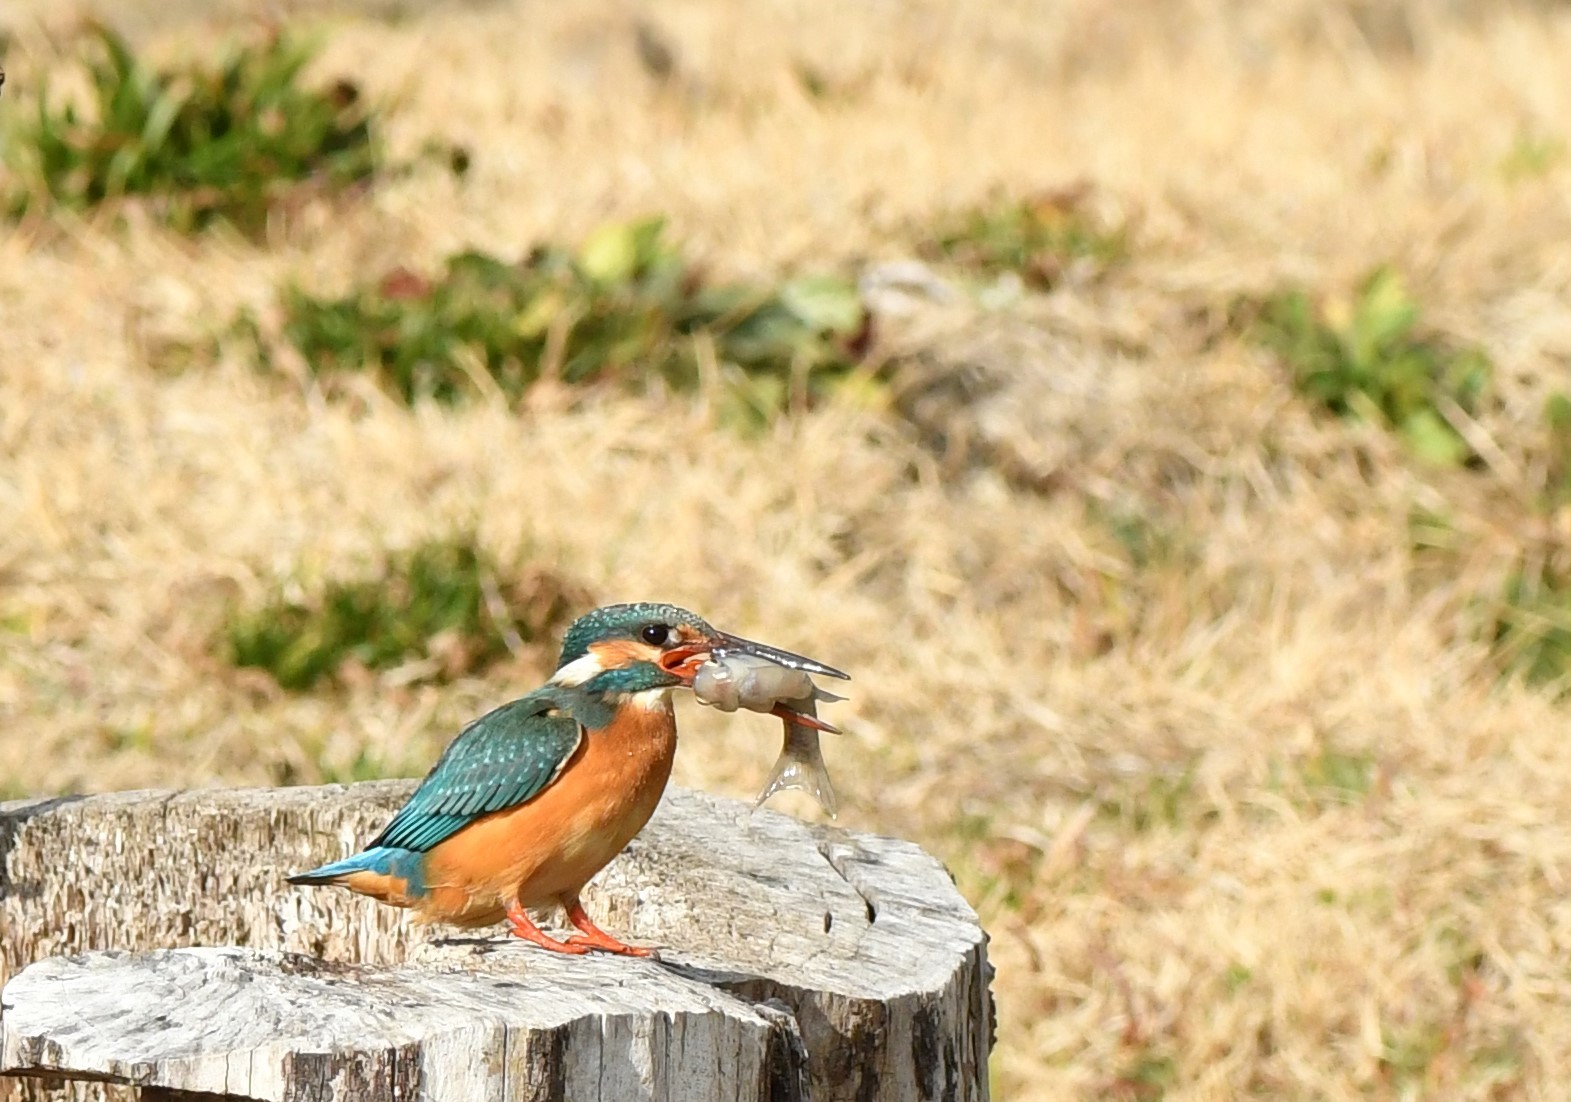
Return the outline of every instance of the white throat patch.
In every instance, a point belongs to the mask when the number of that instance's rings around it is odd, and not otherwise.
[[[550,680],[552,684],[568,687],[579,687],[601,673],[606,672],[594,650],[590,651],[557,670]]]
[[[580,687],[607,670],[592,648],[589,652],[557,670],[550,680],[550,684],[572,688]],[[647,712],[670,711],[672,707],[670,686],[632,693],[618,694],[612,699],[619,698]]]
[[[672,691],[670,687],[662,687],[629,694],[628,699],[633,705],[647,712],[670,711],[672,707],[671,695]]]

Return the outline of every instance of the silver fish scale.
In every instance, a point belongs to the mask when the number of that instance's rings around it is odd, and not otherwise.
[[[710,661],[699,667],[694,676],[693,689],[700,702],[732,713],[740,707],[759,712],[770,712],[778,703],[812,698],[816,687],[810,675],[800,669],[788,667],[756,655],[740,654],[721,654],[717,650]]]
[[[739,653],[724,653],[717,649],[695,673],[692,687],[699,702],[729,713],[741,708],[768,714],[779,704],[787,704],[790,710],[815,717],[817,699],[840,699],[817,688],[808,672],[755,655]],[[758,806],[779,791],[796,790],[808,793],[832,819],[837,813],[837,800],[823,759],[817,730],[784,718],[783,748],[754,806]]]

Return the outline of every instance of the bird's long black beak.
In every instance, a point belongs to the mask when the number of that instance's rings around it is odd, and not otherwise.
[[[724,633],[717,633],[711,641],[710,653],[717,658],[723,658],[731,654],[740,653],[760,657],[784,667],[803,671],[812,674],[849,680],[850,676],[842,671],[807,657]]]

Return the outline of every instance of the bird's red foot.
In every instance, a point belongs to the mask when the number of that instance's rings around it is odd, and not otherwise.
[[[570,922],[583,933],[568,937],[566,944],[584,952],[591,948],[622,955],[641,957],[657,956],[656,949],[628,945],[608,934],[593,923],[578,898],[575,897],[566,903],[567,916]]]
[[[505,913],[512,935],[537,945],[549,951],[572,955],[581,955],[588,952],[588,947],[577,944],[575,939],[565,942],[554,939],[538,928],[521,905],[515,902],[507,907]]]

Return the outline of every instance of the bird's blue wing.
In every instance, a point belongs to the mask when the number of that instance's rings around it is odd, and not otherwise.
[[[580,723],[569,714],[552,714],[554,700],[534,694],[502,706],[472,722],[453,741],[409,801],[368,848],[387,847],[426,852],[482,816],[527,802],[551,783],[574,753],[583,737]]]

